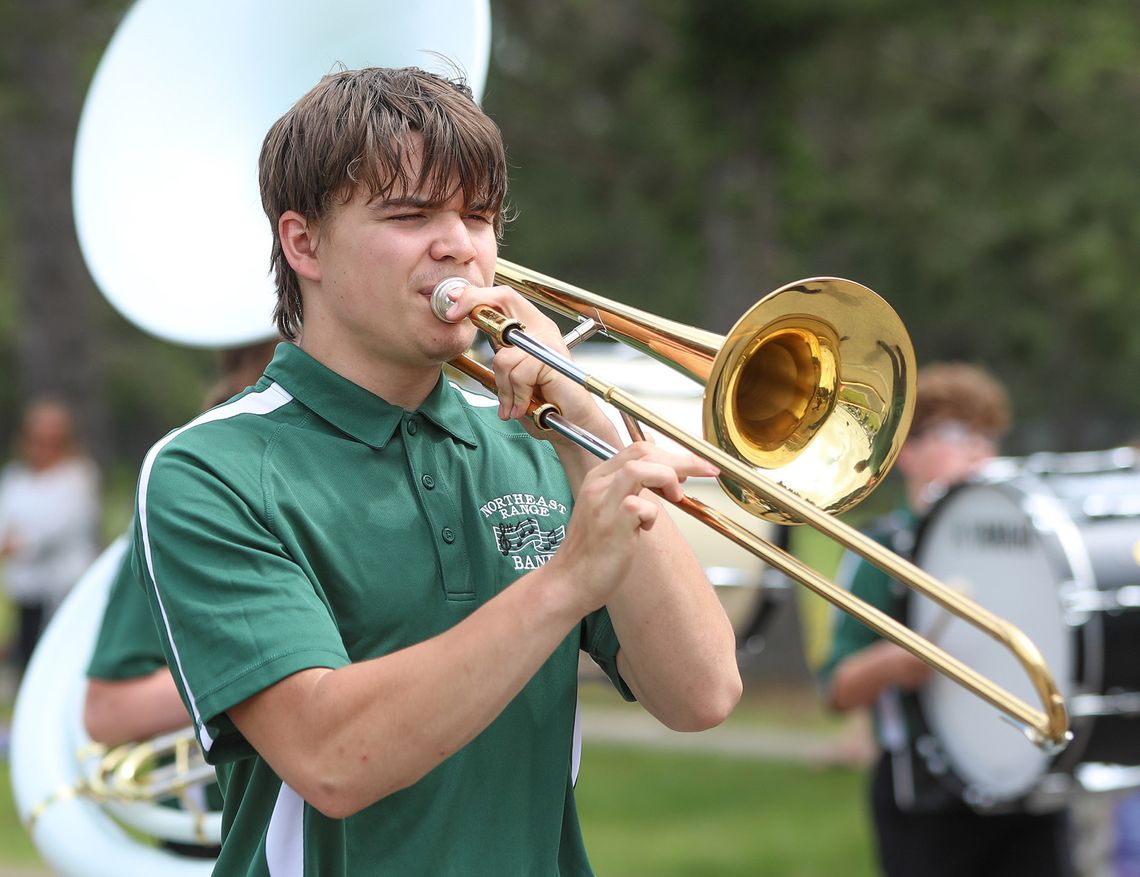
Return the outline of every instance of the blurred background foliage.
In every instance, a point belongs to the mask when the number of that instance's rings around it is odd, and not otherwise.
[[[516,219],[507,231],[505,257],[671,318],[723,332],[761,294],[803,276],[835,274],[865,282],[894,304],[913,336],[920,362],[959,357],[989,366],[1012,388],[1018,421],[1008,451],[1079,450],[1125,443],[1140,434],[1140,397],[1129,377],[1140,372],[1139,297],[1130,289],[1131,261],[1140,229],[1137,112],[1140,101],[1140,10],[1134,3],[1106,0],[1044,4],[1022,0],[920,4],[891,0],[648,0],[492,1],[494,48],[484,105],[501,125],[508,145]],[[101,461],[129,478],[151,441],[195,413],[213,376],[213,352],[180,348],[146,336],[116,315],[92,286],[77,251],[70,210],[70,155],[79,109],[94,66],[128,3],[123,0],[0,0],[0,368],[0,443],[9,439],[22,401],[47,390],[72,399]],[[155,211],[185,210],[189,222],[208,222],[210,204],[154,204]],[[189,250],[183,267],[210,283],[209,258]]]

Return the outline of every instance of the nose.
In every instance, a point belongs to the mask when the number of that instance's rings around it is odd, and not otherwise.
[[[445,210],[437,217],[436,232],[430,251],[432,258],[438,261],[449,260],[464,264],[474,259],[477,252],[471,233],[460,214]]]

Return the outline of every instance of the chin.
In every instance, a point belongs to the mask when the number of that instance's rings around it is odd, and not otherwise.
[[[477,330],[468,323],[467,326],[456,326],[462,331],[437,339],[438,343],[434,345],[430,352],[433,359],[440,362],[447,362],[468,351],[474,342]]]

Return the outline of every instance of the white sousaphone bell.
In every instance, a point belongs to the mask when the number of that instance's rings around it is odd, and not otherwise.
[[[138,327],[171,343],[220,349],[272,338],[273,281],[268,271],[271,235],[257,189],[257,164],[262,138],[272,123],[323,76],[342,67],[415,66],[447,74],[458,68],[477,96],[482,94],[490,54],[490,0],[440,0],[429,5],[381,0],[330,0],[318,7],[295,0],[202,0],[189,4],[171,0],[137,0],[122,21],[99,64],[83,108],[74,155],[73,200],[79,243],[94,281],[113,306]],[[92,744],[81,727],[86,669],[110,587],[125,549],[120,538],[90,568],[58,611],[32,657],[14,706],[10,760],[17,810],[47,864],[65,877],[159,877],[209,874],[214,862],[180,857],[137,838],[139,832],[161,840],[218,842],[220,814],[177,811],[151,802],[111,802],[90,773]]]

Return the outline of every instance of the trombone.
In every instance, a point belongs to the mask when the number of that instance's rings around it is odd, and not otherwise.
[[[501,259],[494,278],[537,304],[580,322],[567,343],[598,333],[619,340],[705,384],[704,409],[705,439],[687,434],[614,385],[582,370],[573,362],[525,333],[522,323],[485,306],[476,307],[468,317],[498,345],[515,345],[617,408],[635,440],[645,423],[720,469],[720,485],[736,503],[754,515],[783,524],[806,523],[983,632],[1009,650],[1030,679],[1042,707],[1037,709],[878,609],[862,601],[799,560],[699,500],[686,495],[677,506],[994,706],[1041,749],[1057,753],[1072,739],[1063,698],[1040,651],[1023,632],[833,516],[861,501],[887,474],[910,424],[914,404],[913,347],[896,313],[875,292],[850,280],[817,277],[786,285],[758,301],[724,337],[647,314]],[[539,427],[558,432],[599,457],[608,458],[617,450],[564,418],[555,406],[538,403],[528,413]],[[490,370],[465,354],[449,363],[493,392],[496,383]],[[459,277],[439,282],[432,296],[432,309],[442,321],[451,303],[449,293],[468,284]],[[848,333],[838,330],[836,316],[847,317]]]

